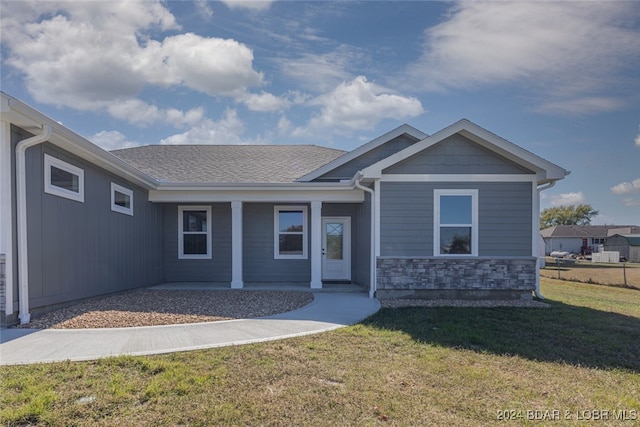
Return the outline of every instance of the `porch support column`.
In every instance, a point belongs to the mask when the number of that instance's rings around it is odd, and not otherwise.
[[[242,231],[243,215],[243,202],[239,201],[231,201],[232,215],[232,274],[231,289],[239,289],[243,288],[243,235]]]
[[[321,274],[322,266],[322,243],[322,233],[321,214],[322,202],[313,201],[315,202],[311,202],[311,250],[311,277],[310,288],[315,289],[322,289],[322,284]]]

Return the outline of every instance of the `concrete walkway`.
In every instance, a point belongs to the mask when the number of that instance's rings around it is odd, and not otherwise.
[[[64,361],[84,361],[119,355],[148,355],[245,344],[274,340],[324,332],[356,323],[378,311],[380,306],[378,300],[369,298],[365,293],[314,293],[314,302],[297,310],[267,317],[204,323],[143,327],[99,329],[4,329],[0,330],[0,365],[9,365]]]

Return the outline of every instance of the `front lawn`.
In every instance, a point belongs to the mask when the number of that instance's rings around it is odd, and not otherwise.
[[[0,368],[0,425],[439,425],[493,425],[504,419],[530,424],[574,425],[576,421],[615,424],[632,424],[640,419],[640,291],[543,279],[542,293],[548,298],[551,308],[419,308],[385,309],[360,324],[329,333],[262,344],[147,357],[121,357],[92,362],[64,363]]]

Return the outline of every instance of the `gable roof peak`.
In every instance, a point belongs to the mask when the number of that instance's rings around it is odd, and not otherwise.
[[[403,124],[388,132],[364,144],[319,168],[299,178],[298,181],[305,182],[314,180],[360,156],[373,150],[403,135],[407,135],[416,141],[420,141],[428,137],[427,134],[408,124]]]
[[[404,160],[456,134],[460,134],[471,141],[509,160],[530,170],[535,171],[539,185],[559,180],[567,176],[570,172],[495,134],[478,125],[466,118],[462,118],[456,122],[427,137],[415,144],[366,168],[363,172],[366,177],[375,179],[381,177],[383,170]]]

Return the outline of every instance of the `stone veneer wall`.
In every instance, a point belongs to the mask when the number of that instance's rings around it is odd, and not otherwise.
[[[378,257],[377,262],[377,282],[378,296],[382,297],[431,296],[437,298],[458,298],[467,296],[471,298],[485,298],[489,296],[508,299],[520,299],[529,298],[536,285],[536,257],[506,257],[502,258],[488,257],[459,258],[411,257]]]

